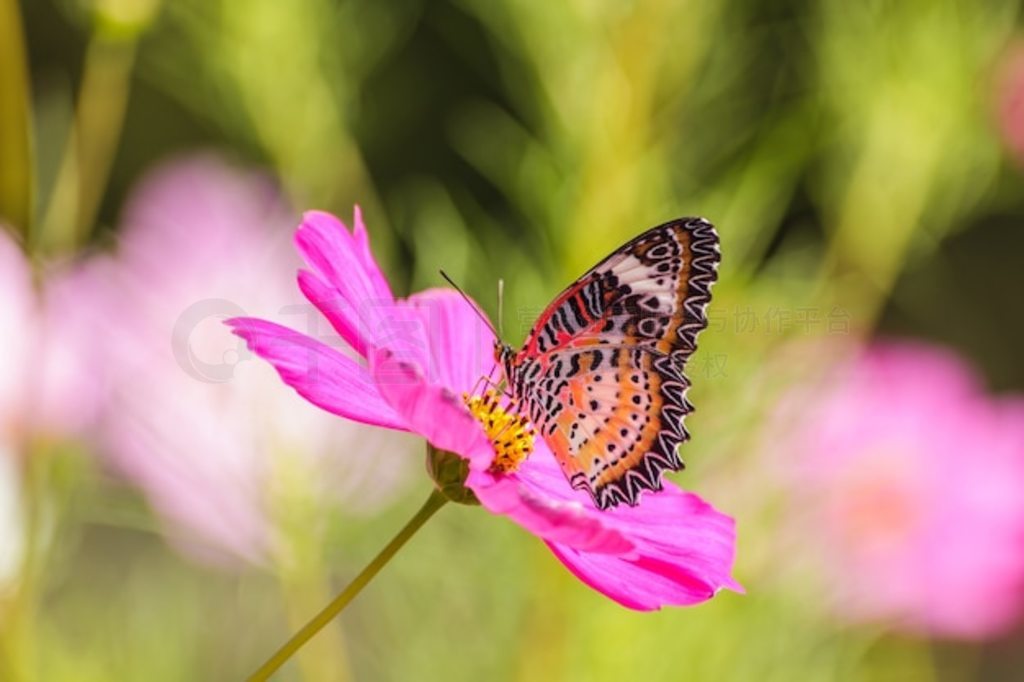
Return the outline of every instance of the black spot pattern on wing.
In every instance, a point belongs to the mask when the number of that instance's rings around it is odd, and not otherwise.
[[[644,490],[661,490],[663,471],[684,468],[677,449],[690,437],[682,422],[694,408],[686,397],[690,383],[684,372],[685,362],[696,349],[698,333],[707,326],[706,312],[720,259],[717,234],[710,223],[700,218],[683,218],[648,230],[610,255],[564,291],[542,315],[523,347],[505,367],[512,394],[523,403],[542,436],[551,438],[560,430],[571,446],[560,461],[572,487],[588,491],[603,510],[620,503],[637,504]],[[582,405],[566,399],[577,382],[585,382]],[[624,371],[637,372],[642,380],[633,388]],[[615,385],[619,393],[613,396],[604,388]],[[628,449],[640,443],[644,452]],[[591,415],[601,416],[598,424]]]

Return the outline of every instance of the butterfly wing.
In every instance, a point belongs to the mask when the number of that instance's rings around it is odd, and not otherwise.
[[[696,335],[707,326],[706,310],[719,261],[718,238],[711,223],[699,218],[684,218],[655,227],[625,244],[563,291],[542,314],[512,364],[509,380],[514,395],[525,402],[530,417],[548,443],[573,487],[587,490],[601,509],[623,502],[636,505],[643,490],[660,490],[662,472],[683,467],[676,449],[688,436],[682,420],[694,408],[685,398],[690,383],[684,373],[685,362],[696,348]]]

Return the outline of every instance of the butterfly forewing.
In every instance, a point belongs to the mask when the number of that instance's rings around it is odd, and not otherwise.
[[[507,370],[510,387],[548,443],[573,487],[588,491],[601,509],[623,502],[636,505],[643,490],[660,490],[663,471],[683,468],[676,449],[688,436],[682,420],[693,409],[685,395],[690,384],[682,370],[688,357],[696,348],[696,335],[707,326],[706,310],[719,261],[718,238],[711,224],[701,218],[684,218],[653,228],[625,244],[563,291],[541,316]]]

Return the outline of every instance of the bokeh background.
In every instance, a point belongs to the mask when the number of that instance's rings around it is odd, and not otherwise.
[[[329,209],[349,221],[354,203],[362,206],[376,255],[398,294],[438,285],[442,267],[494,316],[496,280],[506,280],[505,337],[517,344],[554,293],[609,251],[647,227],[681,215],[706,215],[721,232],[723,262],[701,347],[690,363],[695,412],[678,482],[738,519],[737,575],[748,594],[724,593],[701,607],[644,614],[627,611],[575,581],[536,539],[475,507],[444,508],[332,626],[280,674],[289,680],[1024,680],[1024,314],[1024,37],[1019,2],[785,0],[602,1],[426,0],[0,0],[0,680],[222,680],[243,678],[352,577],[416,509],[428,492],[421,441],[340,421],[304,403],[222,329],[220,320],[243,311],[326,336],[295,286],[291,233],[303,208]]]

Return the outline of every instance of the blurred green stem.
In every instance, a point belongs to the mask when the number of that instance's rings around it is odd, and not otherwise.
[[[21,19],[17,0],[0,0],[0,220],[8,221],[15,227],[27,232],[31,220],[33,193],[33,170],[29,84]]]
[[[296,662],[301,672],[302,679],[311,682],[317,680],[336,682],[344,682],[352,678],[344,633],[339,627],[325,632],[321,636],[308,643],[296,656]],[[311,568],[308,575],[295,578],[287,584],[286,597],[288,601],[286,611],[289,630],[296,630],[304,624],[309,613],[313,612],[330,598],[331,592],[321,557],[316,566]]]
[[[113,38],[96,33],[90,41],[85,57],[82,80],[76,103],[76,111],[54,187],[42,223],[42,232],[34,240],[45,248],[60,252],[71,250],[88,237],[106,188],[113,160],[117,150],[130,92],[131,76],[135,62],[137,41],[133,37]]]
[[[292,657],[295,653],[343,610],[393,557],[404,544],[448,501],[440,491],[435,489],[420,509],[400,531],[344,590],[287,642],[249,678],[249,682],[261,682],[266,680]]]
[[[24,497],[21,501],[24,515],[24,546],[17,586],[11,601],[5,604],[0,602],[0,612],[4,617],[0,624],[0,679],[13,682],[36,679],[32,669],[37,659],[36,638],[37,618],[46,559],[47,546],[44,537],[47,513],[55,510],[46,503],[52,484],[54,448],[50,443],[33,443],[28,449],[32,456],[25,458],[21,474]]]

